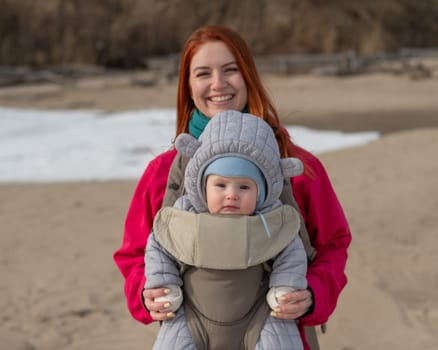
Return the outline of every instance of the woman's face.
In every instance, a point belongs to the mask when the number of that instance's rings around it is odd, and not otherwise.
[[[236,110],[241,111],[247,105],[247,89],[246,85],[235,58],[226,45],[220,41],[212,41],[201,45],[191,60],[189,83],[192,98],[196,107],[207,117],[212,117],[221,111],[228,110]]]

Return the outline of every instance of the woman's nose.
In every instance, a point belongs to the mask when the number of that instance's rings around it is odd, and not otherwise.
[[[224,88],[227,84],[226,79],[224,75],[220,73],[217,73],[213,75],[212,87],[214,90],[218,90]]]

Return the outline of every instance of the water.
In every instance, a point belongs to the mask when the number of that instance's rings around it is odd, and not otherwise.
[[[149,109],[108,114],[95,110],[29,110],[9,108],[0,108],[0,182],[46,182],[91,180],[136,179],[140,177],[146,165],[153,157],[170,148],[175,128],[175,117],[176,113],[174,109]],[[296,126],[287,126],[288,130],[297,144],[316,154],[342,148],[356,146],[375,140],[380,136],[377,132],[345,133],[337,131],[322,131]]]

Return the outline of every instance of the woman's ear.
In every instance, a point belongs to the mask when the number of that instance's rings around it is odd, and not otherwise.
[[[288,178],[300,175],[304,172],[304,167],[302,161],[297,158],[291,157],[289,158],[282,158],[280,161],[283,174],[284,177]]]
[[[176,139],[175,140],[175,147],[178,151],[191,158],[199,147],[200,147],[201,143],[196,138],[189,134],[184,133],[179,135],[178,135]]]

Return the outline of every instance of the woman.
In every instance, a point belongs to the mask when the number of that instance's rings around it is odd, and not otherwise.
[[[177,122],[176,135],[186,132],[198,137],[211,117],[223,110],[247,111],[262,118],[273,128],[282,156],[300,158],[306,166],[304,174],[291,179],[295,197],[301,211],[312,245],[316,250],[316,256],[308,267],[307,280],[310,288],[286,294],[280,306],[274,311],[273,316],[283,319],[297,319],[305,350],[310,349],[303,327],[325,323],[336,307],[337,300],[347,281],[344,273],[351,236],[345,216],[325,170],[316,157],[292,143],[286,130],[280,124],[278,115],[261,83],[253,58],[246,43],[236,32],[222,26],[207,26],[194,31],[187,41],[181,56],[177,104]],[[161,207],[167,184],[170,168],[177,152],[173,149],[158,156],[150,162],[138,184],[126,217],[123,245],[114,253],[114,258],[125,279],[125,292],[129,309],[133,317],[143,323],[165,320],[174,315],[164,312],[164,303],[154,302],[154,298],[165,295],[167,291],[163,288],[144,290],[144,251],[155,215]]]

